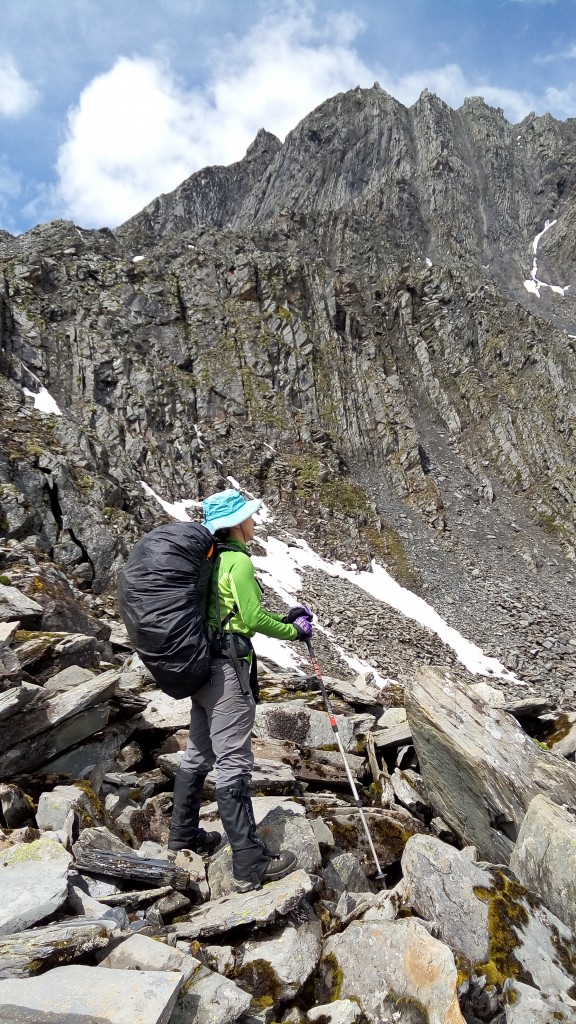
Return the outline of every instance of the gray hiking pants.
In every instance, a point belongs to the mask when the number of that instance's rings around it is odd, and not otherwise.
[[[254,761],[252,750],[251,735],[255,717],[255,704],[253,694],[246,685],[247,695],[243,693],[233,664],[227,659],[216,659],[212,661],[211,680],[193,694],[188,744],[181,763],[184,770],[206,773],[216,766],[218,788],[222,788],[242,775],[251,775]],[[244,661],[240,661],[241,670],[246,673],[246,684],[249,678],[250,666]]]

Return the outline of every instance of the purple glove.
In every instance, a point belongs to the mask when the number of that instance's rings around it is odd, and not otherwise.
[[[312,637],[313,628],[311,620],[306,615],[301,615],[293,621],[292,625],[294,626],[297,631],[297,640],[306,641]]]
[[[306,605],[297,605],[292,607],[284,618],[285,623],[293,623],[300,617],[305,617],[311,621],[313,614],[311,609]]]

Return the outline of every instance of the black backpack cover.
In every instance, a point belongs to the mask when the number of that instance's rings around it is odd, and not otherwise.
[[[177,699],[189,697],[210,678],[210,642],[205,622],[205,615],[210,581],[217,553],[214,537],[202,524],[195,522],[178,522],[155,528],[135,545],[119,578],[118,595],[122,617],[133,646],[160,688],[170,696]]]

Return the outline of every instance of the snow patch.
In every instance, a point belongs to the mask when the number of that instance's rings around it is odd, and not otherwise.
[[[163,499],[144,481],[139,481],[145,492],[145,493],[154,498],[168,514],[178,521],[191,521],[191,517],[187,513],[187,509],[194,507],[201,508],[203,503],[190,499],[173,503],[168,502]]]
[[[140,255],[133,257],[132,262],[135,263],[142,261],[146,258],[144,257],[146,256]]]
[[[538,267],[537,260],[537,253],[540,240],[545,233],[557,223],[557,218],[551,221],[546,219],[544,228],[534,237],[532,245],[533,257],[533,263],[530,278],[522,283],[528,292],[535,295],[539,298],[541,289],[546,288],[563,297],[570,286],[566,286],[550,285],[541,281],[537,277],[537,271]]]
[[[446,622],[428,603],[396,582],[387,571],[374,560],[371,572],[346,569],[341,562],[328,562],[312,550],[304,540],[297,540],[290,546],[274,538],[260,541],[267,551],[266,556],[253,556],[254,564],[261,570],[263,581],[288,603],[292,603],[295,595],[301,586],[300,571],[307,567],[322,571],[329,576],[345,579],[362,589],[378,600],[388,604],[408,617],[433,631],[440,639],[454,650],[458,658],[471,673],[502,678],[520,685],[525,685],[496,659],[487,657],[481,649],[463,636]]]
[[[25,387],[22,388],[23,393],[34,400],[34,406],[35,410],[45,413],[61,416],[62,413],[54,398],[50,394],[44,386],[40,386],[39,392],[34,392]]]

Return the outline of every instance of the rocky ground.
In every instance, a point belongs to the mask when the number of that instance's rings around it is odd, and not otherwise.
[[[369,677],[339,671],[325,639],[317,642],[340,733],[362,802],[382,879],[349,788],[317,683],[264,660],[261,667],[262,696],[255,725],[254,807],[261,835],[272,848],[289,847],[298,855],[297,871],[250,894],[234,894],[227,842],[206,862],[194,854],[167,855],[172,782],[185,742],[189,707],[163,695],[133,653],[111,602],[86,598],[28,547],[11,542],[4,552],[13,566],[28,558],[28,580],[22,571],[16,585],[0,583],[0,1022],[107,1019],[112,1024],[198,1024],[335,1022],[548,1024],[551,1020],[576,1021],[576,964],[574,960],[576,812],[576,714],[518,689],[510,696],[459,668],[441,643],[420,627],[409,627],[403,641],[419,646],[423,656],[411,674],[398,661],[398,682],[381,691]],[[384,648],[370,633],[370,609],[350,608],[349,595],[335,586],[330,594],[331,614],[364,629],[364,641],[389,665],[402,632],[389,615]],[[201,820],[219,831],[212,776],[208,777]],[[320,608],[327,595],[313,573],[305,584]]]

